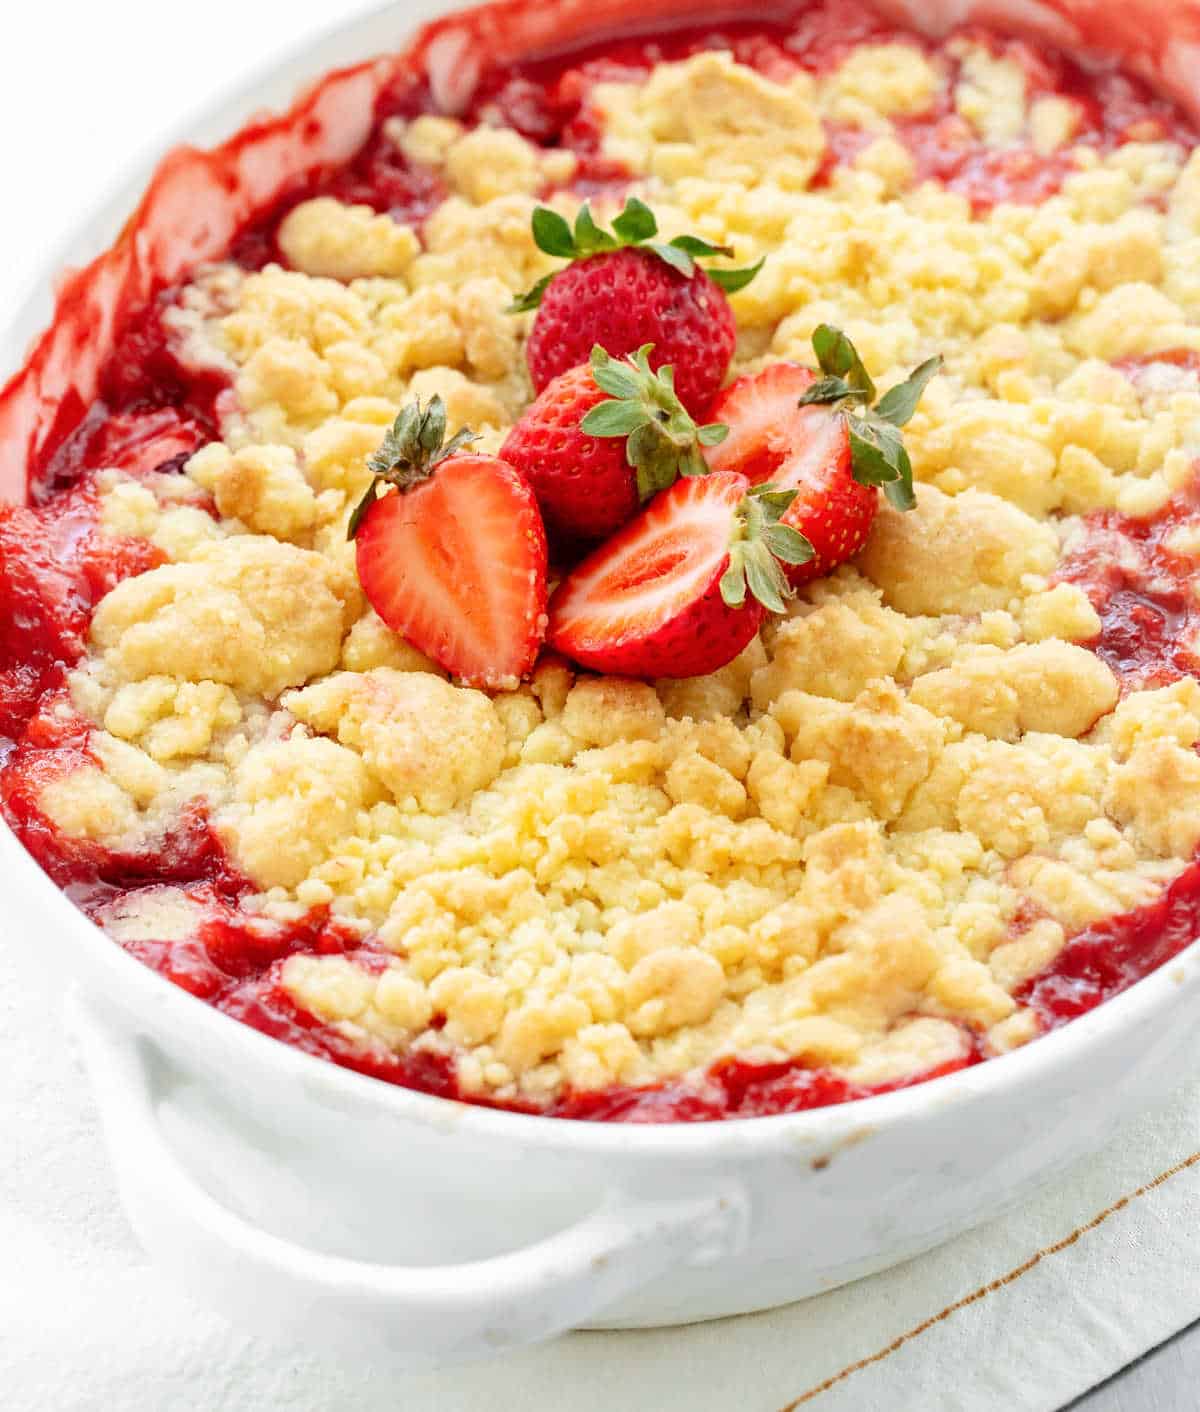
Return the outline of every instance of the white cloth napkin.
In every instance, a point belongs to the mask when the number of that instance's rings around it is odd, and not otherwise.
[[[245,1335],[176,1290],[146,1264],[118,1209],[87,1084],[66,1051],[58,1019],[18,980],[0,935],[0,1406],[11,1412],[391,1412],[398,1408],[461,1412],[611,1412],[615,1406],[638,1412],[782,1412],[903,1412],[918,1407],[947,1412],[1047,1412],[1065,1403],[1200,1315],[1200,1082],[1127,1130],[1113,1146],[1016,1211],[907,1265],[822,1297],[770,1313],[674,1330],[577,1334],[500,1362],[422,1375],[401,1375],[383,1363],[343,1361]]]

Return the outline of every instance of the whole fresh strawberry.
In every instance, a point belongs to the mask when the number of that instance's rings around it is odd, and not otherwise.
[[[756,484],[766,480],[797,493],[783,521],[803,534],[815,551],[809,561],[788,568],[793,586],[826,574],[861,550],[876,514],[879,487],[898,510],[909,510],[915,504],[911,464],[899,431],[909,421],[929,380],[940,370],[942,359],[934,358],[921,365],[908,379],[875,402],[876,390],[851,341],[841,331],[822,324],[812,338],[823,376],[795,363],[780,362],[733,382],[714,402],[710,415],[729,429],[725,438],[705,449],[705,458],[713,471],[737,471]]]
[[[648,206],[630,197],[609,233],[597,226],[585,202],[572,228],[559,213],[541,206],[532,213],[533,239],[544,252],[570,260],[569,266],[545,278],[511,305],[511,311],[539,310],[525,349],[535,390],[539,392],[555,377],[584,362],[595,343],[619,357],[649,344],[654,346],[653,366],[674,365],[678,398],[693,415],[704,408],[724,381],[736,343],[735,321],[726,296],[749,283],[763,263],[744,269],[715,268],[705,271],[696,264],[696,257],[729,256],[733,253],[694,236],[680,236],[669,242],[657,242],[658,223]]]
[[[707,472],[701,448],[715,445],[726,432],[720,425],[697,427],[675,393],[670,365],[651,371],[649,344],[619,362],[596,344],[589,361],[552,379],[510,432],[499,454],[525,476],[535,493],[551,536],[563,541],[604,539],[632,517],[639,505],[680,476]]]
[[[781,613],[791,592],[782,566],[805,562],[813,552],[800,534],[780,523],[795,494],[767,485],[752,488],[746,477],[730,472],[683,478],[656,496],[633,520],[570,573],[552,597],[547,642],[564,655],[593,671],[640,677],[686,677],[707,674],[728,663],[748,645],[768,612]]]
[[[546,630],[547,552],[544,526],[532,491],[518,472],[501,459],[462,450],[474,437],[465,429],[445,443],[446,413],[437,395],[423,409],[418,399],[403,408],[368,464],[376,476],[349,521],[348,536],[356,541],[358,576],[369,602],[385,623],[466,685],[509,690],[531,669]]]

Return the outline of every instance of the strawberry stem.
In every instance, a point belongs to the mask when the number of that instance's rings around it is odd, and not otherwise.
[[[443,400],[436,393],[423,408],[418,397],[402,407],[377,450],[368,457],[367,464],[374,476],[348,521],[347,539],[355,539],[367,511],[378,497],[381,485],[392,485],[402,494],[432,477],[438,465],[478,438],[469,428],[462,428],[446,441],[447,418]]]
[[[720,581],[721,598],[730,607],[738,608],[745,604],[747,591],[771,613],[780,614],[786,611],[786,602],[794,593],[781,566],[803,564],[813,559],[813,547],[806,537],[792,527],[781,523],[782,518],[796,497],[797,490],[781,490],[770,482],[752,488],[737,507],[729,551],[729,564]]]
[[[621,360],[615,360],[598,344],[591,349],[590,362],[594,382],[609,398],[591,408],[579,424],[583,433],[600,438],[625,438],[627,463],[636,473],[639,496],[643,502],[681,477],[706,474],[709,469],[700,448],[719,444],[728,434],[728,428],[719,422],[698,427],[674,393],[674,370],[669,364],[653,372],[648,361],[653,345],[647,344]]]
[[[581,260],[630,246],[649,250],[689,280],[696,273],[698,258],[733,257],[732,248],[714,245],[695,235],[681,235],[668,242],[658,242],[658,221],[649,207],[636,197],[628,197],[621,213],[613,220],[611,234],[596,224],[587,201],[580,207],[573,228],[561,214],[548,207],[536,207],[530,222],[535,243],[544,253],[571,261]],[[762,267],[765,257],[753,265],[744,268],[708,267],[706,274],[727,293],[734,293],[748,285]],[[538,308],[553,275],[547,275],[509,305],[507,312],[518,313]]]

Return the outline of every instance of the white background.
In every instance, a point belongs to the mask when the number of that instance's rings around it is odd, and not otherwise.
[[[131,164],[146,166],[194,111],[209,105],[214,97],[313,36],[377,6],[378,0],[194,0],[186,5],[163,0],[7,0],[0,53],[0,169],[4,189],[0,201],[0,316],[43,270],[47,256],[93,207],[100,203]]]

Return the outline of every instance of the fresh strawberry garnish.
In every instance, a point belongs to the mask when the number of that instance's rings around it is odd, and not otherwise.
[[[638,516],[579,565],[558,587],[550,604],[549,644],[581,665],[596,671],[640,677],[686,677],[711,673],[732,660],[751,641],[767,612],[783,612],[790,590],[780,564],[802,563],[812,552],[801,536],[779,522],[795,495],[768,485],[752,488],[746,477],[728,471],[682,479],[656,496]]]
[[[474,437],[464,430],[444,444],[446,417],[441,399],[435,396],[424,410],[417,400],[404,407],[369,464],[376,476],[350,520],[348,534],[357,540],[357,570],[365,595],[384,622],[466,685],[499,689],[512,688],[532,666],[545,631],[547,553],[544,526],[533,493],[519,473],[501,459],[462,451]],[[394,487],[394,493],[380,493],[382,487]]]
[[[756,484],[766,480],[798,493],[783,521],[803,534],[814,550],[811,560],[789,569],[788,578],[795,585],[828,573],[862,549],[876,513],[880,486],[894,507],[905,511],[914,505],[912,466],[898,430],[912,417],[925,386],[942,365],[939,357],[925,362],[904,382],[875,403],[875,388],[850,340],[838,330],[822,324],[812,339],[823,376],[794,363],[773,363],[759,373],[738,379],[715,400],[710,416],[729,428],[726,438],[703,453],[713,471],[737,471]]]
[[[701,448],[714,445],[726,434],[721,426],[698,427],[676,396],[671,366],[651,371],[649,345],[619,362],[596,344],[587,363],[557,376],[516,423],[501,449],[501,456],[521,472],[533,487],[550,532],[563,540],[597,540],[610,534],[631,518],[640,504],[682,476],[707,472]]]
[[[511,311],[539,310],[525,350],[535,390],[540,392],[553,378],[585,361],[592,346],[597,343],[619,358],[649,344],[655,346],[653,366],[674,365],[678,398],[691,413],[705,407],[725,378],[736,342],[735,320],[726,296],[749,283],[763,263],[744,269],[715,268],[705,271],[696,264],[696,257],[729,256],[732,252],[691,235],[660,243],[656,218],[640,200],[629,198],[609,233],[596,225],[586,202],[580,210],[573,229],[559,213],[541,206],[532,215],[534,241],[544,252],[572,261],[566,268],[544,278],[511,306]]]

